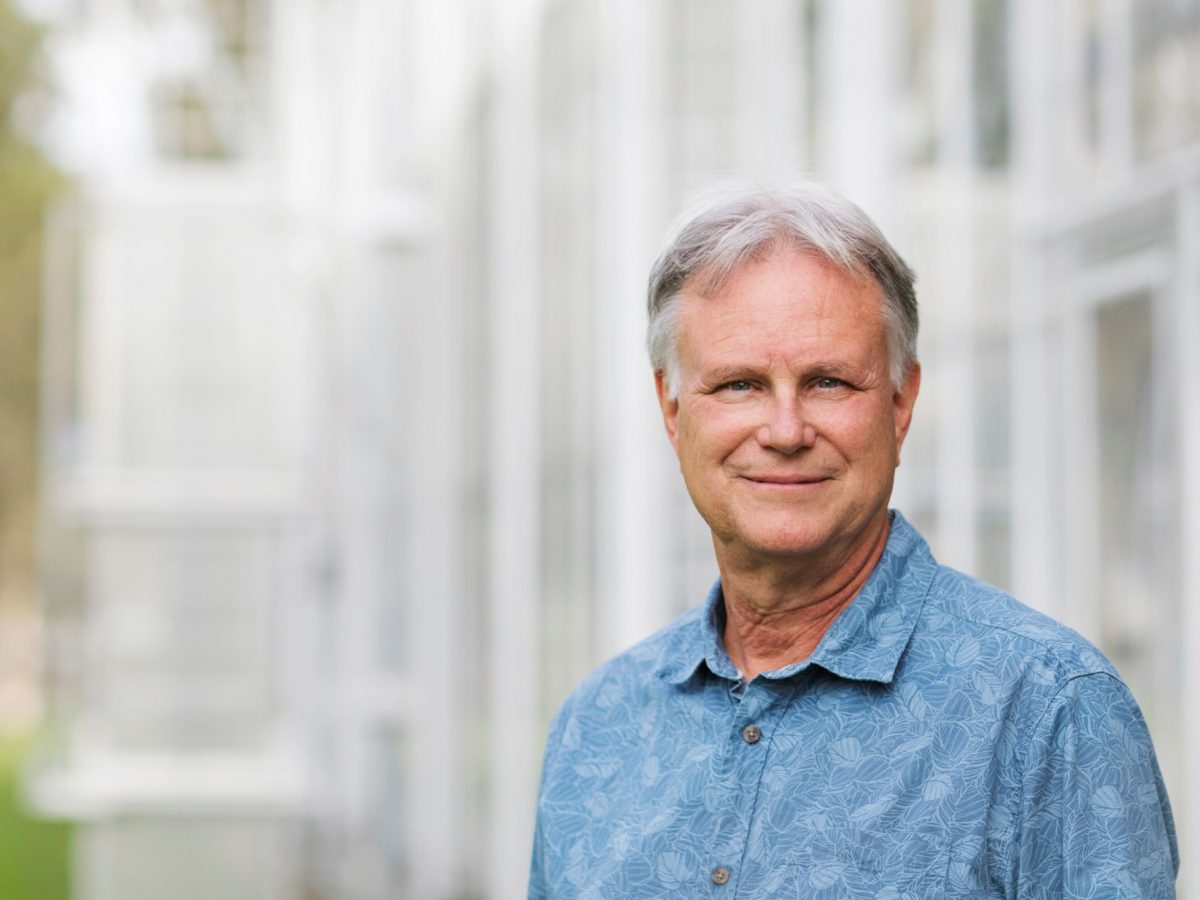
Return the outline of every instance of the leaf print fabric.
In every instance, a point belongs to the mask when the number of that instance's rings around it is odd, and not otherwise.
[[[895,512],[887,549],[859,596],[838,618],[808,661],[761,675],[744,687],[720,643],[724,614],[719,582],[704,605],[596,671],[572,694],[552,725],[544,760],[529,898],[910,898],[1173,898],[1178,857],[1170,809],[1144,720],[1128,690],[1107,661],[1078,635],[982,583],[935,563],[920,535]]]

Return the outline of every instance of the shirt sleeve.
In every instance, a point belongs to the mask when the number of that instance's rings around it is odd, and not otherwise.
[[[1095,673],[1073,678],[1059,691],[1034,729],[1026,754],[1020,831],[1016,837],[1019,898],[1082,898],[1087,897],[1174,898],[1179,859],[1170,805],[1145,722],[1127,686],[1108,673]]]
[[[541,801],[542,793],[545,783],[546,769],[549,763],[551,748],[549,740],[543,760],[543,767],[537,805],[527,895],[527,900],[548,900],[551,895],[546,875],[545,856],[544,820]],[[552,726],[550,740],[554,740],[556,729]]]
[[[531,862],[527,896],[528,900],[546,900],[549,896],[543,865],[542,852],[541,817],[539,812],[538,821],[535,827],[533,842],[533,849]]]
[[[563,732],[573,697],[569,697],[551,723],[543,757],[537,804],[527,896],[527,900],[550,900],[554,895],[547,873],[547,836],[545,832],[545,818],[542,807],[542,801],[547,783],[547,774],[552,764],[555,753],[563,739]]]

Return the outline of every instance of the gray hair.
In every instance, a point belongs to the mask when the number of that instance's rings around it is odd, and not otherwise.
[[[779,189],[724,187],[706,193],[670,227],[664,247],[651,270],[648,288],[647,347],[654,370],[664,373],[671,397],[678,393],[677,323],[680,293],[690,282],[702,297],[717,293],[733,271],[748,261],[760,259],[781,244],[822,257],[850,274],[872,276],[879,285],[884,300],[882,312],[888,340],[890,377],[895,388],[900,389],[906,373],[916,360],[918,309],[914,288],[915,274],[862,209],[828,189],[810,181]]]

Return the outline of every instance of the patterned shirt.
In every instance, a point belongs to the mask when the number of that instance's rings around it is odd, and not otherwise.
[[[568,699],[552,726],[544,758],[529,898],[949,898],[1171,898],[1179,862],[1172,815],[1146,725],[1131,694],[1107,660],[1080,636],[987,585],[937,563],[917,531],[894,511],[886,550],[862,591],[831,626],[809,659],[743,682],[722,646],[724,607],[719,582],[704,605],[597,670]]]

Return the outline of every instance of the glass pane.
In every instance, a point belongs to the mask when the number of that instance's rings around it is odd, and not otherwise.
[[[975,400],[975,469],[978,504],[976,529],[977,575],[991,583],[1007,589],[1011,584],[1011,544],[1009,507],[1011,462],[1011,410],[1009,345],[1006,339],[990,338],[977,343],[974,386]]]
[[[1007,167],[1009,156],[1009,93],[1008,4],[999,0],[976,0],[974,13],[973,98],[975,145],[978,165],[984,168],[998,169]]]
[[[935,10],[932,0],[908,0],[906,23],[908,29],[904,46],[904,102],[901,115],[903,140],[907,157],[913,166],[929,166],[937,159],[936,84],[936,58]]]
[[[106,277],[97,284],[86,313],[96,322],[88,338],[117,381],[113,405],[84,410],[96,427],[119,427],[120,465],[155,467],[215,466],[285,468],[300,461],[308,450],[306,398],[311,376],[309,332],[311,308],[287,286],[285,261],[255,226],[218,229],[186,218],[177,228],[156,222],[145,230],[109,231],[101,242]],[[220,214],[239,215],[240,211],[225,208]]]
[[[389,888],[406,883],[408,876],[408,854],[406,848],[411,842],[406,826],[406,818],[409,814],[408,792],[406,782],[405,739],[400,731],[387,729],[372,736],[371,840],[375,850],[380,874],[381,896],[394,896]]]
[[[1135,141],[1139,158],[1152,158],[1182,146],[1200,137],[1200,4],[1194,0],[1139,0],[1135,5]]]
[[[89,900],[214,900],[241,896],[258,900],[283,900],[298,897],[299,844],[295,827],[278,820],[249,821],[223,817],[195,819],[185,817],[149,818],[139,816],[115,819],[88,826],[80,835],[76,856],[83,883],[76,889]]]
[[[89,643],[84,688],[91,696],[90,710],[104,723],[115,746],[123,749],[196,751],[213,748],[242,749],[257,746],[269,735],[278,701],[273,659],[276,541],[272,536],[247,532],[130,530],[109,530],[92,535],[88,543],[87,572]]]
[[[735,121],[737,42],[730,39],[735,23],[732,5],[711,0],[674,0],[668,11],[668,108],[673,111],[674,120],[667,133],[673,138],[669,168],[678,178],[677,185],[688,187],[704,183],[728,171],[735,159],[736,136],[730,123]]]
[[[1179,784],[1176,748],[1179,744],[1181,661],[1179,623],[1180,569],[1177,430],[1171,414],[1172,381],[1156,348],[1152,298],[1139,294],[1099,308],[1096,321],[1098,506],[1099,514],[1099,583],[1103,647],[1131,688],[1149,720],[1169,783]]]
[[[156,149],[163,158],[223,160],[249,155],[265,126],[267,4],[259,0],[208,0],[198,6],[142,2],[134,4],[142,26],[156,43],[162,58],[153,74],[150,109]]]

